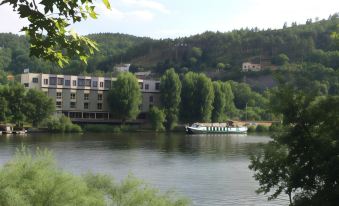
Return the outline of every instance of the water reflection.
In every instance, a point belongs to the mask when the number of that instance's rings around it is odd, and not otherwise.
[[[174,189],[180,193],[190,197],[195,205],[286,205],[286,200],[267,202],[265,197],[256,195],[254,191],[258,186],[252,177],[252,173],[248,168],[249,161],[248,155],[257,150],[259,144],[268,142],[270,138],[266,136],[228,135],[187,135],[180,133],[163,134],[145,133],[99,134],[66,134],[62,135],[50,134],[31,134],[24,136],[0,136],[0,164],[6,162],[14,153],[16,148],[23,143],[29,147],[39,147],[53,149],[59,165],[65,169],[75,173],[82,173],[89,171],[111,174],[118,179],[122,179],[130,172],[139,177],[144,179],[162,190]]]

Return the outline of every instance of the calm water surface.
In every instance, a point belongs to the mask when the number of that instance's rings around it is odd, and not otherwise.
[[[252,178],[253,173],[248,169],[249,161],[249,155],[259,149],[259,144],[266,143],[270,140],[268,136],[244,135],[196,135],[174,134],[130,133],[123,134],[100,134],[66,135],[32,134],[25,136],[0,136],[0,164],[2,165],[12,157],[16,148],[23,143],[29,147],[49,148],[53,151],[60,167],[77,174],[84,173],[88,171],[104,173],[113,175],[116,179],[120,180],[130,173],[145,180],[163,191],[174,190],[180,194],[189,197],[194,205],[288,205],[286,198],[268,202],[266,197],[254,193],[259,184]]]

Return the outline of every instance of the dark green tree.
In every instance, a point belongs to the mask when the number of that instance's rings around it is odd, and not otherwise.
[[[252,91],[248,84],[243,83],[231,82],[232,91],[234,95],[234,102],[235,106],[239,109],[245,109],[247,104],[252,100],[253,101],[252,97],[251,99],[252,93]]]
[[[0,85],[5,84],[9,83],[8,82],[7,77],[7,73],[1,70],[0,71]]]
[[[234,104],[234,96],[232,91],[231,84],[228,82],[224,82],[221,86],[222,92],[224,93],[225,97],[225,107],[224,111],[228,118],[229,118],[235,115],[236,111],[236,108]]]
[[[122,119],[123,123],[129,119],[135,119],[140,112],[139,107],[141,103],[141,92],[139,87],[138,80],[132,73],[127,72],[125,73],[120,73],[116,81],[114,81],[108,95],[108,100],[111,112],[117,117]]]
[[[272,61],[273,64],[280,65],[280,66],[285,64],[289,63],[289,58],[286,54],[282,53],[282,54],[277,55]]]
[[[21,85],[17,83],[11,83],[11,85],[5,87],[3,91],[4,97],[7,100],[8,104],[9,117],[8,118],[11,122],[16,124],[17,127],[22,127],[25,120],[25,111],[26,97],[25,99],[26,92],[25,88]]]
[[[205,74],[188,72],[184,77],[182,82],[182,86],[181,99],[182,99],[181,106],[181,113],[183,121],[193,122],[195,121],[210,122],[213,108],[214,93],[213,88],[213,84],[210,78],[208,78]]]
[[[301,91],[290,85],[286,86],[282,86],[272,94],[272,108],[275,112],[283,114],[283,120],[284,130],[273,137],[273,140],[264,149],[263,153],[258,154],[252,158],[250,168],[255,171],[255,179],[259,181],[260,187],[257,192],[267,194],[271,194],[270,199],[276,198],[283,193],[287,194],[290,198],[290,204],[298,206],[301,205],[337,205],[339,198],[339,190],[338,186],[339,178],[339,148],[337,143],[339,130],[337,126],[339,123],[339,96],[326,96],[316,97],[314,93]]]
[[[3,98],[2,93],[0,90],[0,122],[6,122],[7,118],[8,110],[8,103],[4,97]],[[0,89],[1,91],[1,86]]]
[[[226,95],[222,90],[222,84],[224,83],[217,81],[219,82],[213,82],[214,92],[213,110],[212,113],[212,122],[220,122],[224,120],[224,114],[226,102]]]
[[[43,92],[38,90],[33,89],[29,89],[25,97],[25,111],[26,121],[31,122],[33,126],[37,126],[51,115],[52,115],[55,110],[55,105],[54,101]]]
[[[172,129],[177,124],[180,106],[181,98],[180,96],[181,92],[181,83],[178,75],[172,67],[171,69],[167,70],[163,76],[161,77],[160,84],[160,91],[161,107],[164,111],[166,117],[165,126],[166,130],[168,131]]]

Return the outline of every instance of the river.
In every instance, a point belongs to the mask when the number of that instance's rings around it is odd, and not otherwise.
[[[288,201],[284,198],[272,201],[267,201],[267,197],[255,194],[258,184],[253,178],[253,172],[248,169],[250,154],[258,150],[260,144],[266,143],[271,139],[267,136],[251,135],[187,135],[179,133],[165,134],[143,133],[101,134],[89,133],[85,134],[54,134],[30,134],[26,136],[0,136],[0,164],[2,165],[12,157],[16,150],[22,143],[31,148],[39,147],[51,149],[55,156],[60,167],[77,175],[88,171],[109,174],[120,180],[130,174],[142,179],[163,191],[174,190],[178,193],[191,199],[194,206],[221,205],[288,205]]]

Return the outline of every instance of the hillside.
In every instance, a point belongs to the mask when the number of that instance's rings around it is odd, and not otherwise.
[[[276,30],[241,29],[223,33],[219,32],[206,32],[201,34],[183,38],[158,40],[122,34],[103,33],[87,35],[92,39],[98,42],[100,51],[90,58],[87,65],[75,60],[63,69],[54,64],[29,56],[29,44],[25,37],[7,33],[0,33],[0,69],[16,74],[22,72],[24,68],[29,68],[33,72],[77,74],[82,73],[100,73],[112,71],[115,64],[122,63],[132,63],[132,70],[136,71],[140,68],[160,73],[173,66],[178,72],[195,71],[204,72],[213,77],[224,79],[242,79],[243,75],[240,71],[241,64],[245,61],[257,62],[261,59],[265,59],[268,63],[279,66],[286,63],[318,63],[336,70],[339,68],[339,46],[331,37],[332,33],[338,31],[339,19],[337,13],[324,20],[314,22],[308,21],[303,25],[294,25]],[[283,55],[288,58],[283,63],[279,58]],[[223,67],[218,68],[218,63],[222,63]]]

